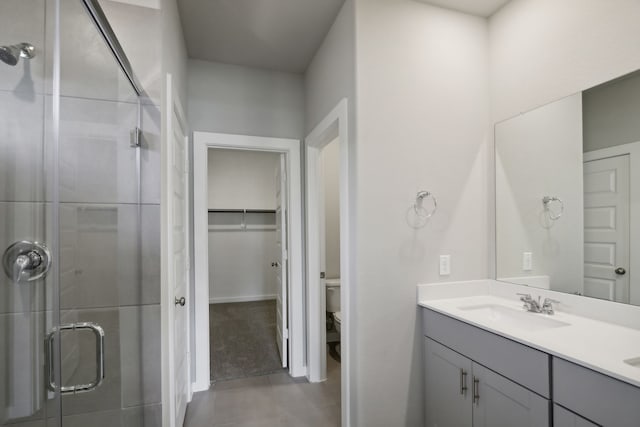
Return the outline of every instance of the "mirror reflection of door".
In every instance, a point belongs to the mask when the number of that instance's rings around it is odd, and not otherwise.
[[[629,155],[625,155],[584,162],[584,295],[619,302],[630,303],[629,277],[629,213],[630,182],[629,177]]]

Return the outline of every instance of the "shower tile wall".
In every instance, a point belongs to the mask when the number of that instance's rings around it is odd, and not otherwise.
[[[59,148],[59,250],[51,248],[60,265],[60,323],[86,321],[100,324],[105,330],[106,380],[96,391],[62,397],[62,426],[136,426],[153,427],[161,425],[160,238],[160,111],[150,102],[141,105],[142,148],[139,153],[129,146],[129,133],[139,120],[137,99],[79,0],[61,0],[61,60]],[[14,67],[0,66],[0,252],[16,240],[52,241],[51,202],[54,190],[51,169],[53,159],[51,73],[52,0],[2,0],[0,7],[0,44],[28,41],[37,46],[37,56]],[[17,286],[0,271],[0,383],[10,387],[0,387],[0,424],[22,427],[48,426],[44,409],[52,406],[44,386],[44,337],[51,328],[52,283],[50,279]],[[95,340],[90,332],[62,333],[62,360],[63,384],[87,383],[95,376]],[[16,416],[15,401],[30,400],[13,388],[12,372],[31,372],[34,377],[33,410],[23,409],[23,416]]]

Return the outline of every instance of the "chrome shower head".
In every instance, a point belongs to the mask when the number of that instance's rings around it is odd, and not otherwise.
[[[20,57],[27,59],[32,59],[35,55],[35,47],[28,43],[21,43],[16,45],[4,46],[0,46],[0,60],[9,65],[13,66],[17,65]]]

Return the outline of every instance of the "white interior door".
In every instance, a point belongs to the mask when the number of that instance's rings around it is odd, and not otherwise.
[[[287,248],[287,205],[286,182],[286,163],[285,154],[280,155],[280,166],[276,170],[276,241],[280,258],[276,263],[277,292],[276,295],[276,312],[277,330],[276,337],[283,367],[288,367],[288,274],[287,261],[288,257]]]
[[[188,256],[188,167],[186,123],[182,108],[173,90],[170,75],[167,79],[166,117],[167,121],[166,149],[164,164],[166,177],[164,194],[166,198],[165,217],[166,248],[164,264],[166,269],[165,286],[168,294],[164,300],[167,312],[165,335],[162,339],[167,339],[167,344],[168,386],[165,390],[169,395],[165,402],[169,404],[167,419],[171,426],[182,427],[190,392],[189,341],[189,308],[191,304],[188,288],[189,261]]]
[[[629,299],[629,200],[630,191],[629,170],[629,155],[614,157],[584,162],[584,294],[588,296],[628,303]]]

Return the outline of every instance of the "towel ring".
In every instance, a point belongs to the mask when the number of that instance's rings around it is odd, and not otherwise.
[[[559,219],[563,215],[564,211],[564,204],[562,200],[558,197],[552,196],[544,196],[542,200],[545,210],[548,214],[549,218],[554,221]],[[559,212],[554,212],[551,208],[551,202],[556,202],[559,207]]]
[[[416,214],[420,217],[427,219],[434,215],[437,210],[437,200],[435,196],[431,192],[427,191],[421,191],[417,193],[416,200],[413,207]],[[428,198],[431,198],[433,203],[433,207],[429,212],[423,205],[423,201]]]

